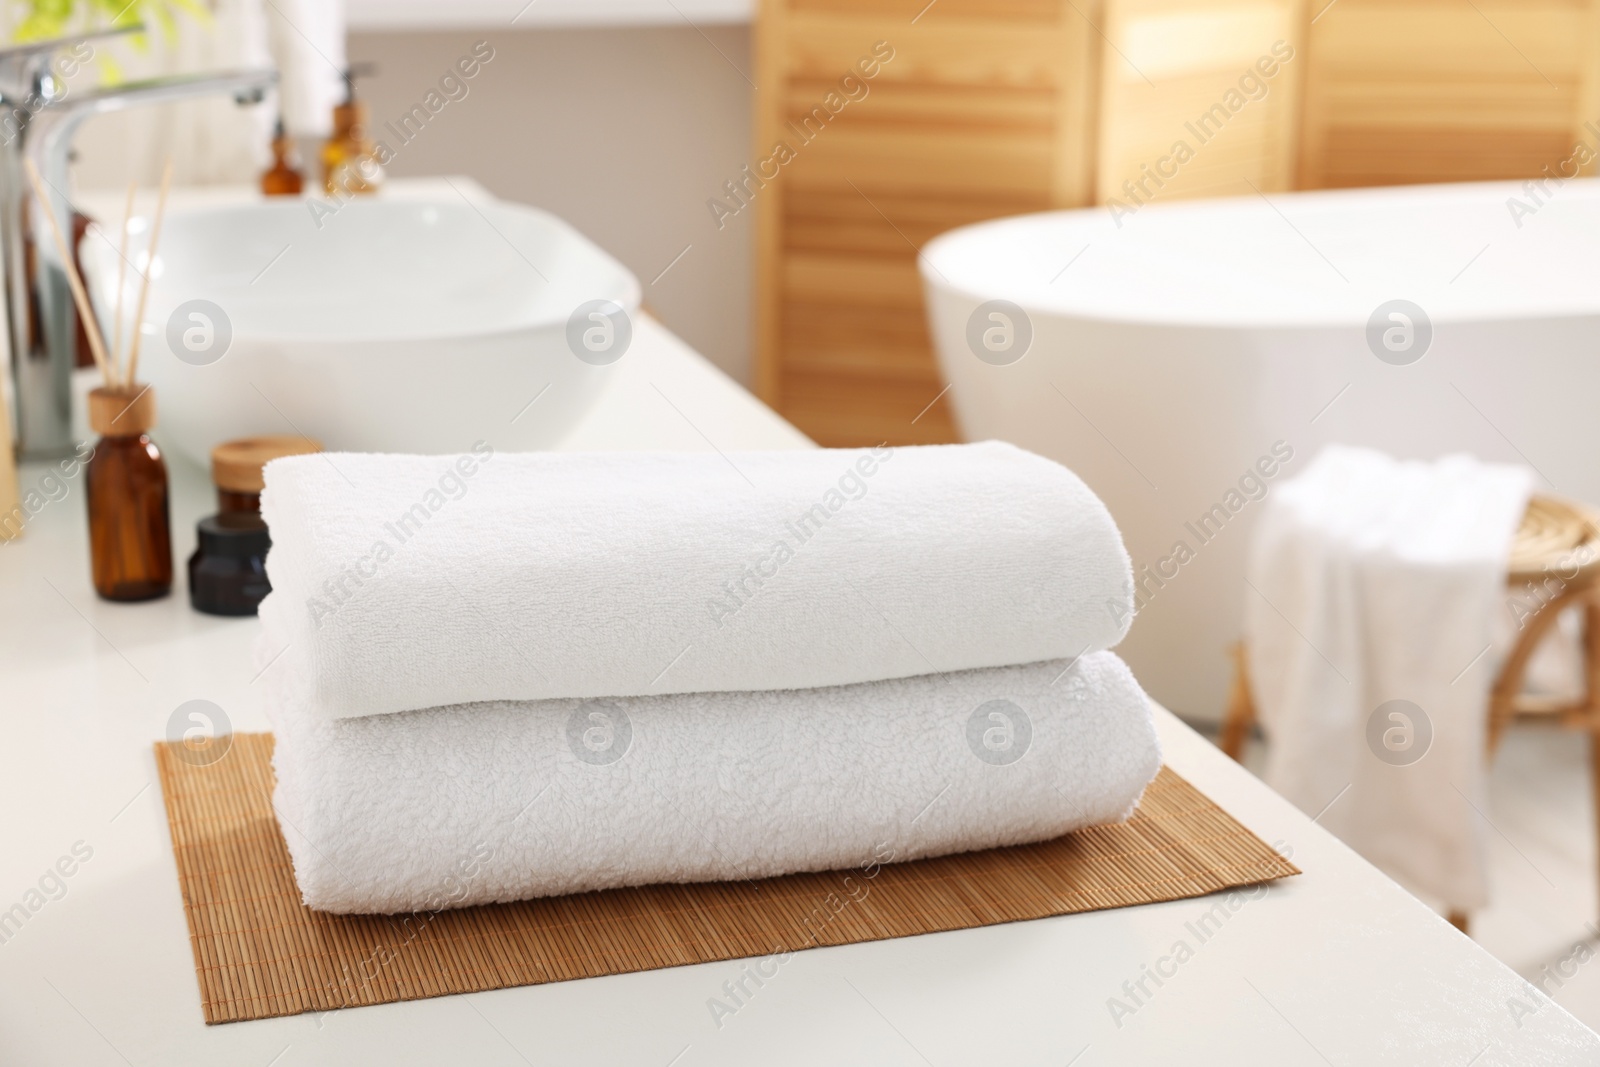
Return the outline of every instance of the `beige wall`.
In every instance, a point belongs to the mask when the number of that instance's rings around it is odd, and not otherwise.
[[[533,204],[561,215],[620,259],[641,278],[645,301],[669,327],[741,382],[750,381],[752,240],[751,211],[729,219],[719,232],[705,203],[748,161],[751,93],[746,27],[681,27],[370,33],[351,34],[348,47],[352,62],[375,61],[380,72],[359,84],[372,112],[374,134],[398,149],[389,171],[396,176],[468,174],[501,198]],[[495,57],[470,84],[466,98],[449,103],[411,143],[401,148],[383,127],[411,108],[475,42],[488,39]],[[693,246],[658,282],[651,282],[687,246]]]

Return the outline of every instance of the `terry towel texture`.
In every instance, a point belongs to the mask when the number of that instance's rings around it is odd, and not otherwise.
[[[276,459],[266,469],[262,508],[274,541],[266,566],[273,590],[261,607],[263,654],[290,681],[286,699],[328,718],[365,716],[468,702],[806,688],[1071,657],[1116,645],[1125,632],[1132,589],[1128,557],[1105,505],[1068,469],[1005,443],[972,445],[750,453],[496,454],[487,445],[464,457],[333,454]]]
[[[1148,701],[1121,660],[1107,651],[1082,658],[816,689],[612,699],[502,702],[333,721],[275,692],[267,704],[276,735],[277,809],[306,904],[332,912],[408,912],[640,884],[749,878],[864,865],[1048,839],[1078,828],[1127,818],[1161,763]]]
[[[1492,648],[1497,617],[1504,613],[1507,556],[1533,484],[1527,468],[1479,462],[1459,454],[1430,463],[1397,460],[1371,450],[1331,445],[1269,501],[1253,543],[1245,627],[1252,689],[1272,742],[1266,782],[1410,890],[1455,909],[1472,910],[1486,903],[1484,744],[1487,698],[1498,667]]]

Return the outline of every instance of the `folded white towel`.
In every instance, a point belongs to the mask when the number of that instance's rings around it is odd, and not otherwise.
[[[484,444],[468,456],[316,455],[275,460],[267,466],[262,507],[274,541],[266,566],[274,590],[262,605],[261,666],[289,675],[292,697],[333,718],[484,701],[802,688],[1069,657],[1113,646],[1126,631],[1132,572],[1116,526],[1098,498],[1068,469],[1008,444],[735,453],[498,454]]]
[[[1408,889],[1455,909],[1470,910],[1486,904],[1483,774],[1486,703],[1497,665],[1491,651],[1496,617],[1504,612],[1507,556],[1532,487],[1529,470],[1452,455],[1431,463],[1402,462],[1371,450],[1334,446],[1324,449],[1301,476],[1279,487],[1261,518],[1252,549],[1246,627],[1252,688],[1271,741],[1266,781]]]
[[[327,720],[273,694],[267,705],[276,733],[276,808],[306,905],[334,912],[408,912],[639,884],[754,878],[808,870],[836,869],[1048,839],[1080,827],[1125,819],[1160,766],[1160,754],[1147,699],[1123,663],[1111,652],[1077,659],[809,690],[483,704],[341,720]]]

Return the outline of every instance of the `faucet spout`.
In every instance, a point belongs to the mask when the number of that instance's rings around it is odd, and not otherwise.
[[[240,105],[258,103],[279,78],[275,69],[253,69],[166,77],[130,82],[69,95],[62,92],[39,62],[40,50],[19,50],[12,63],[27,64],[33,73],[31,91],[39,106],[26,115],[13,136],[0,139],[0,242],[2,246],[19,449],[26,455],[56,455],[71,449],[71,374],[77,358],[77,319],[64,266],[48,241],[36,242],[36,281],[30,287],[23,234],[42,232],[42,227],[29,227],[26,215],[31,199],[23,172],[24,159],[32,159],[53,192],[52,203],[37,208],[52,210],[65,233],[71,233],[69,159],[73,137],[86,118],[133,107],[209,95],[232,95]],[[0,100],[12,100],[18,90],[5,84],[8,54],[0,51]],[[37,288],[37,329],[34,322],[33,288]],[[58,48],[75,44],[74,39],[52,43]]]
[[[72,141],[83,122],[93,116],[141,106],[211,95],[232,95],[240,105],[257,104],[278,80],[277,72],[268,68],[180,75],[123,83],[59,99],[40,111],[31,124],[36,127],[31,146],[23,149],[34,161],[46,181],[59,196],[55,208],[59,224],[67,225],[70,154]]]

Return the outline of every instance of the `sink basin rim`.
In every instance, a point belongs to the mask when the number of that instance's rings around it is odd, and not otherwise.
[[[491,215],[525,220],[564,238],[563,249],[573,249],[605,275],[605,284],[586,299],[606,299],[620,305],[629,316],[638,314],[642,303],[642,286],[632,271],[561,217],[538,207],[500,200],[428,199],[385,200],[352,200],[339,209],[341,214],[348,211],[397,210],[403,213],[442,208],[453,211],[466,206],[480,216],[519,257],[527,258],[491,219]],[[526,317],[507,322],[474,327],[468,319],[455,326],[443,325],[406,332],[363,332],[357,335],[332,334],[314,329],[251,328],[234,322],[234,338],[265,344],[349,347],[355,350],[372,345],[442,344],[483,341],[566,327],[567,316],[557,306],[535,306],[515,313]],[[113,302],[117,251],[114,235],[99,221],[90,224],[101,239],[83,243],[86,281],[98,307],[109,308]],[[169,214],[161,246],[167,250],[175,224],[216,223],[222,219],[264,212],[300,213],[298,203],[287,199],[280,203],[269,201],[192,208]],[[153,324],[162,322],[183,301],[164,291],[163,278],[170,276],[159,248],[142,332],[154,342],[160,330]],[[124,284],[125,309],[137,298],[138,274],[130,269]],[[144,241],[136,233],[130,243],[129,262],[136,266]]]

